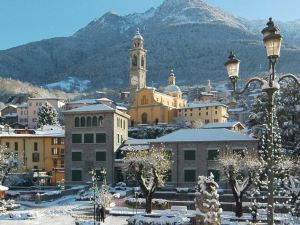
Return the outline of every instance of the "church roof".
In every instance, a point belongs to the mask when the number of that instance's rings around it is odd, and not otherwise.
[[[139,28],[138,28],[134,37],[133,38],[133,39],[137,39],[144,40],[142,36],[139,31]]]
[[[181,92],[181,90],[177,85],[173,84],[174,85],[169,85],[164,88],[164,91],[167,92],[171,93],[174,92]]]

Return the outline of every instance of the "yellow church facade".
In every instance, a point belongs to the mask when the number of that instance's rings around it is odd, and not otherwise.
[[[147,87],[146,82],[146,51],[143,46],[144,44],[144,40],[138,30],[133,39],[133,47],[130,51],[130,106],[129,113],[131,117],[130,125],[133,126],[141,124],[165,124],[174,122],[177,115],[177,108],[185,107],[187,103],[185,99],[182,98],[182,93],[180,89],[176,84],[176,77],[172,70],[169,75],[168,85],[161,92],[156,90],[154,87]]]

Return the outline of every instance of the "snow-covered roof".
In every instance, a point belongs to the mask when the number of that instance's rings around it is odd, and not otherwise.
[[[19,116],[16,114],[18,113],[10,113],[3,116],[5,118],[11,118]]]
[[[125,144],[130,145],[146,145],[150,143],[152,141],[157,139],[140,139],[128,138],[130,139],[126,140]]]
[[[82,100],[77,100],[66,103],[69,104],[95,104],[98,102],[96,100],[98,99],[80,99]]]
[[[23,103],[19,105],[18,104],[17,108],[24,108],[28,107],[28,104],[27,103]]]
[[[190,103],[186,106],[185,107],[181,107],[181,109],[197,108],[210,107],[218,106],[222,106],[227,107],[225,104],[218,102],[193,102],[191,103]]]
[[[201,128],[206,129],[222,128],[231,128],[237,125],[241,125],[244,129],[245,128],[240,122],[236,121],[231,121],[233,122],[216,123],[210,123],[206,124]]]
[[[97,101],[101,101],[112,102],[112,100],[104,97],[104,98],[97,99]]]
[[[0,185],[0,191],[7,191],[9,188],[5,186]]]
[[[42,129],[38,129],[33,131],[35,132],[25,133],[27,131],[24,129],[13,129],[5,130],[0,133],[0,137],[64,137],[65,135],[65,130],[61,128],[49,129],[51,128],[44,128]],[[16,131],[24,131],[24,133],[16,133]]]
[[[1,111],[6,108],[8,107],[17,108],[17,106],[12,104],[8,104],[10,105],[5,106]]]
[[[116,109],[112,107],[105,104],[91,104],[93,105],[88,105],[76,108],[69,110],[64,111],[64,113],[69,114],[67,113],[72,113],[95,112],[118,112],[122,115],[129,118],[129,115],[120,111],[116,108]]]
[[[152,140],[151,143],[155,143],[176,142],[212,142],[212,141],[216,142],[227,141],[257,141],[257,140],[253,138],[243,134],[236,132],[223,128],[218,128],[216,129],[182,129],[166,135],[157,139],[156,138],[153,142]]]
[[[244,111],[244,108],[232,108],[227,110],[229,111],[227,112],[240,112]]]
[[[173,84],[166,86],[164,89],[165,92],[170,92],[168,93],[177,92],[181,92],[181,90],[177,85]]]

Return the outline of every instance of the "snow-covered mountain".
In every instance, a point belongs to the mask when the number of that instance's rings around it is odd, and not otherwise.
[[[138,26],[145,40],[145,47],[148,51],[147,63],[148,75],[148,84],[155,83],[162,85],[166,84],[169,71],[173,67],[177,77],[177,82],[182,84],[203,83],[208,79],[215,80],[226,79],[226,73],[224,67],[229,51],[234,50],[242,61],[241,68],[241,76],[249,76],[266,70],[267,62],[260,32],[266,21],[248,21],[242,18],[237,18],[200,0],[165,0],[160,7],[150,9],[144,13],[135,13],[125,16],[121,16],[113,12],[109,12],[91,22],[85,27],[79,30],[70,37],[54,38],[31,43],[6,50],[0,51],[0,75],[36,83],[42,85],[66,80],[69,75],[82,80],[90,80],[93,88],[110,87],[120,88],[128,86],[129,60],[128,50],[131,46],[131,40]],[[300,73],[300,26],[298,21],[287,23],[278,23],[281,28],[284,39],[282,54],[278,68],[278,72]]]

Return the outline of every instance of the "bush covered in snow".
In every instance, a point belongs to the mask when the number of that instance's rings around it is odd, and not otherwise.
[[[125,201],[126,205],[128,205],[130,207],[135,207],[137,206],[139,208],[145,208],[146,204],[146,202],[145,198],[127,198]],[[152,202],[152,207],[155,209],[167,209],[168,207],[168,201],[164,199],[153,199]]]
[[[177,214],[138,214],[126,220],[128,221],[128,225],[185,225],[190,224],[190,219],[187,218],[187,217]]]

